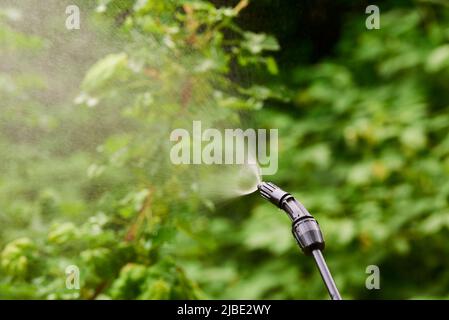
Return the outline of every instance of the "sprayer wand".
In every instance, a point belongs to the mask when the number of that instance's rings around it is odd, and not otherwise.
[[[314,257],[315,261],[332,300],[341,300],[341,297],[322,254],[325,244],[321,231],[317,222],[304,206],[299,202],[290,194],[281,189],[271,182],[261,182],[258,186],[259,191],[263,197],[271,202],[288,214],[292,222],[292,232],[302,250],[306,255],[310,255]]]

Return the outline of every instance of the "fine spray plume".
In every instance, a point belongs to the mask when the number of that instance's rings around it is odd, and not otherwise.
[[[325,246],[325,242],[318,223],[305,207],[289,193],[283,190],[271,182],[260,182],[257,187],[262,197],[274,204],[277,207],[285,211],[292,221],[292,232],[298,244],[304,253],[314,258],[322,278],[326,286],[332,300],[341,300],[341,297],[330,272],[324,259],[322,252]]]
[[[200,192],[202,196],[214,201],[219,202],[239,197],[253,193],[257,190],[257,186],[262,182],[261,177],[261,170],[256,161],[251,157],[250,159],[241,164],[224,165],[212,166],[208,166],[205,176],[205,178],[200,180]]]

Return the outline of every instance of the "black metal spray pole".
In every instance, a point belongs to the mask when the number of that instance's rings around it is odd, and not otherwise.
[[[342,299],[334,281],[323,256],[321,250],[313,250],[312,253],[314,257],[322,278],[326,286],[330,296],[332,300],[342,300]]]
[[[271,202],[288,214],[292,222],[292,232],[302,250],[306,255],[310,255],[314,257],[315,261],[332,300],[341,300],[341,297],[322,254],[325,244],[321,231],[317,222],[304,206],[291,195],[270,182],[263,182],[258,185],[259,191],[263,197]]]

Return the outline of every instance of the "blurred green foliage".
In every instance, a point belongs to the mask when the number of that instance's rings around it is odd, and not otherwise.
[[[203,1],[104,0],[80,4],[87,30],[71,33],[63,28],[65,15],[54,16],[54,9],[64,13],[64,1],[34,14],[51,15],[34,25],[21,23],[20,16],[36,4],[29,0],[0,8],[0,92],[1,96],[0,145],[0,298],[77,299],[112,299],[283,298],[293,299],[326,298],[327,294],[312,259],[303,256],[292,238],[288,219],[255,195],[216,204],[202,196],[198,181],[215,178],[209,172],[189,166],[173,166],[169,161],[169,133],[175,128],[191,126],[192,120],[201,119],[205,125],[221,128],[231,126],[279,129],[279,172],[270,179],[297,196],[320,222],[327,242],[326,258],[344,298],[446,298],[449,285],[449,247],[447,243],[449,227],[449,89],[449,9],[444,3],[420,1],[381,12],[381,30],[366,30],[363,11],[346,13],[342,30],[333,53],[314,62],[294,61],[277,64],[275,56],[294,49],[281,46],[273,35],[246,30],[237,22],[238,16],[254,4],[243,1],[222,7]],[[365,289],[366,267],[372,263],[381,267],[381,291]],[[80,290],[66,289],[65,269],[69,264],[80,267]]]

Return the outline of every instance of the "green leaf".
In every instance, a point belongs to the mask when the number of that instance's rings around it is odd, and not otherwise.
[[[85,77],[82,83],[82,89],[88,92],[91,92],[104,86],[108,84],[113,80],[123,79],[124,75],[129,71],[127,67],[128,57],[126,53],[119,53],[117,54],[111,54],[102,59],[96,63],[90,68]]]
[[[244,35],[244,39],[241,47],[245,48],[253,54],[258,54],[264,51],[276,51],[280,48],[277,40],[273,37],[262,33],[244,32],[243,37]]]
[[[426,67],[427,71],[432,72],[436,72],[448,67],[449,67],[449,45],[447,44],[442,46],[441,46],[434,49],[429,55],[426,62]]]

